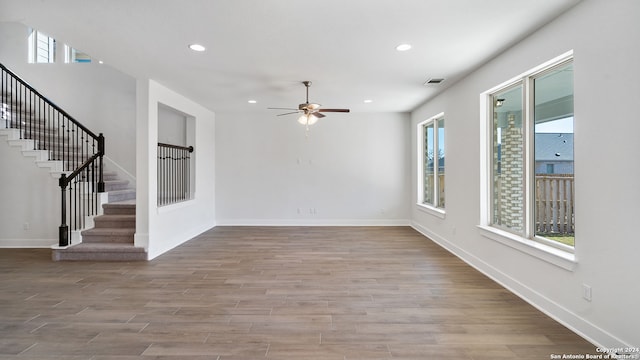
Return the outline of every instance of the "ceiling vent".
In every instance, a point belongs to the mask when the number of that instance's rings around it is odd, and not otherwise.
[[[442,83],[444,80],[444,78],[432,78],[428,80],[423,84],[426,85],[436,85]]]

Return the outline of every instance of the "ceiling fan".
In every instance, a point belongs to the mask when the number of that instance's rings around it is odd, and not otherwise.
[[[286,110],[292,110],[292,111],[276,115],[279,116],[294,114],[302,114],[298,119],[299,123],[307,126],[312,125],[316,123],[318,119],[325,117],[327,115],[321,114],[324,112],[343,112],[347,113],[351,111],[348,109],[327,109],[321,108],[321,105],[316,103],[309,103],[309,88],[312,84],[311,81],[303,81],[302,84],[304,84],[306,88],[306,99],[305,103],[299,104],[297,109],[293,108],[274,108],[272,107],[267,109]]]

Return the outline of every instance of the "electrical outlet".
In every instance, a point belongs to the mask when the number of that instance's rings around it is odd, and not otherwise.
[[[587,285],[588,284],[583,284],[582,289],[582,296],[585,300],[590,302],[592,299],[592,290],[591,286]]]
[[[23,229],[25,230],[29,230],[30,228],[30,224],[29,222],[25,222],[23,225]]]

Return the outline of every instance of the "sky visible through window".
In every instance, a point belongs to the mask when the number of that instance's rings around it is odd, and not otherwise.
[[[561,119],[542,123],[535,125],[535,133],[573,133],[573,117],[569,117]]]

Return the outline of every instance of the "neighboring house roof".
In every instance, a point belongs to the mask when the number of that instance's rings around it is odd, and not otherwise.
[[[573,146],[574,133],[535,133],[535,157],[536,161],[573,161]]]

